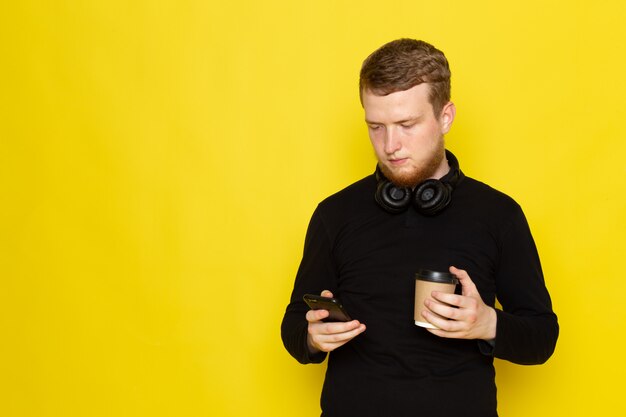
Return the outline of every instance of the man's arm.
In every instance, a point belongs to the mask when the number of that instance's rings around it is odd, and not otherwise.
[[[282,322],[281,331],[282,340],[289,353],[301,363],[318,363],[323,361],[327,353],[339,347],[348,342],[365,330],[365,325],[356,320],[343,323],[322,322],[329,313],[325,310],[310,310],[301,297],[307,293],[318,293],[323,289],[336,287],[336,272],[332,261],[330,240],[320,213],[317,209],[312,218],[308,228],[303,257],[296,278],[291,298]],[[332,297],[332,291],[324,290],[321,295]]]
[[[538,255],[530,230],[520,207],[507,229],[502,234],[499,266],[495,274],[498,299],[503,307],[501,311],[485,305],[466,271],[451,267],[450,271],[459,277],[462,287],[462,295],[433,293],[433,301],[425,302],[428,309],[444,318],[438,317],[427,311],[423,316],[441,330],[428,330],[434,334],[443,337],[484,340],[489,344],[482,342],[481,351],[518,364],[542,364],[552,355],[558,338],[559,328],[557,318],[553,311],[550,297],[545,285]]]
[[[497,297],[503,310],[496,310],[498,316],[497,325],[497,339],[494,349],[494,356],[520,364],[538,364],[546,362],[554,351],[558,337],[559,329],[557,317],[552,308],[551,298],[545,284],[538,253],[527,222],[520,207],[518,213],[511,225],[502,236],[500,263],[496,273]]]

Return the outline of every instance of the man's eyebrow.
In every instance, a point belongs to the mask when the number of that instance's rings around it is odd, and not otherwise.
[[[416,116],[400,120],[392,122],[395,124],[402,124],[406,123],[413,122],[417,121],[420,117],[419,115],[417,116]],[[368,120],[369,119],[365,119],[365,122],[368,124],[382,124],[384,123]]]

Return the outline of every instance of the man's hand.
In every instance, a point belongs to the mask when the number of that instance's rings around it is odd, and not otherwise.
[[[343,345],[358,335],[365,331],[365,325],[356,320],[348,322],[322,322],[329,314],[327,310],[309,310],[305,316],[308,322],[308,332],[307,339],[309,350],[313,354],[321,351],[326,352],[332,351]],[[333,297],[333,295],[329,290],[325,290],[320,294],[325,297]]]
[[[495,310],[484,303],[475,285],[466,271],[451,266],[449,271],[458,278],[462,287],[462,295],[449,294],[432,291],[432,300],[428,298],[425,302],[427,309],[422,314],[427,321],[440,329],[426,329],[432,333],[441,337],[463,339],[477,339],[490,340],[495,339],[497,316]]]

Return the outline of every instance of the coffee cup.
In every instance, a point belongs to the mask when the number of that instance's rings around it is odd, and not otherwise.
[[[417,326],[428,328],[437,329],[437,327],[430,323],[422,316],[422,312],[427,309],[424,303],[426,299],[432,299],[431,293],[435,291],[452,294],[455,292],[456,285],[460,282],[455,275],[447,272],[442,272],[420,269],[415,276],[415,296],[414,319]]]

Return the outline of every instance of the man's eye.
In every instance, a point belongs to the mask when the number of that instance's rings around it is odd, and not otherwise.
[[[412,123],[410,124],[402,124],[400,125],[404,128],[410,128],[414,126],[416,124]]]
[[[381,127],[377,125],[369,125],[369,128],[372,130],[377,130]]]

